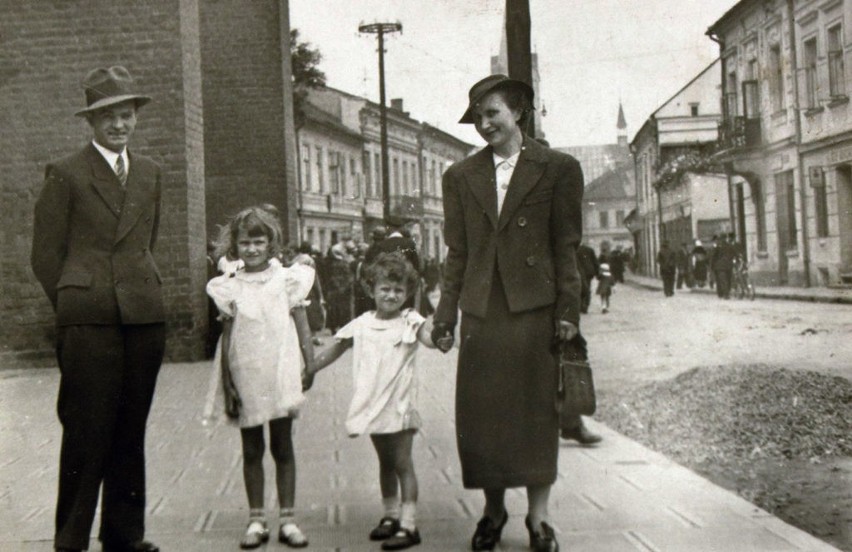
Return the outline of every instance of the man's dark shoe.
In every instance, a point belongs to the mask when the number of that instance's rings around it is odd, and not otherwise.
[[[472,538],[471,545],[472,550],[477,551],[493,550],[498,542],[500,541],[503,528],[508,520],[508,514],[504,509],[504,515],[502,520],[499,524],[495,524],[493,520],[487,516],[483,516],[478,523],[476,530]]]
[[[602,437],[599,435],[591,432],[586,428],[584,424],[581,424],[574,428],[563,428],[560,434],[563,439],[570,440],[574,440],[585,446],[588,446],[596,444],[602,441]]]
[[[386,516],[381,519],[376,527],[370,532],[369,537],[371,541],[379,541],[388,539],[395,535],[400,529],[400,523],[398,519]]]
[[[525,519],[525,524],[528,530],[530,539],[530,549],[536,552],[559,552],[559,546],[552,528],[545,522],[540,522],[540,531],[536,531],[532,526],[528,515]]]
[[[156,545],[148,541],[140,540],[132,543],[124,544],[109,544],[105,543],[103,546],[103,552],[160,552],[160,548]]]

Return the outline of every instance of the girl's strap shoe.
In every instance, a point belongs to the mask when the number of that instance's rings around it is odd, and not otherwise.
[[[384,550],[402,550],[421,543],[421,538],[419,532],[416,528],[412,530],[406,528],[400,527],[396,534],[383,542],[381,548]]]
[[[261,545],[269,540],[269,531],[264,521],[254,520],[248,524],[245,534],[240,542],[240,549],[252,549],[259,548]]]
[[[392,517],[386,516],[381,519],[376,527],[370,532],[369,537],[371,541],[381,541],[392,537],[400,530],[400,521]]]
[[[278,536],[278,541],[292,548],[302,548],[307,547],[309,543],[306,537],[295,523],[285,523],[280,526]]]

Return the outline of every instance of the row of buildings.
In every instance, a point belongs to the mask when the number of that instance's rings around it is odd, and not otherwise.
[[[746,251],[752,277],[759,285],[830,286],[852,283],[852,109],[848,103],[852,82],[845,68],[852,44],[844,35],[846,18],[852,18],[852,0],[741,0],[707,29],[707,35],[719,45],[719,58],[650,116],[631,142],[636,182],[636,208],[625,221],[634,238],[642,272],[656,274],[654,257],[662,239],[677,244],[732,231]]]
[[[343,236],[362,242],[374,227],[383,223],[380,117],[380,105],[361,97],[328,87],[310,91],[305,108],[305,124],[297,130],[299,175],[298,198],[299,239],[324,252]],[[470,154],[473,146],[431,125],[415,120],[403,108],[402,99],[393,99],[387,111],[388,157],[391,216],[409,227],[420,245],[422,257],[443,260],[443,211],[441,193],[442,174],[449,166]]]

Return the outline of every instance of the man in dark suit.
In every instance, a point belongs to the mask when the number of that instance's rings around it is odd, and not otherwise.
[[[102,510],[99,536],[105,552],[157,552],[159,548],[144,539],[145,483],[144,431],[165,346],[165,319],[161,277],[152,255],[160,216],[160,167],[152,159],[128,152],[127,145],[135,129],[138,109],[151,98],[134,93],[132,77],[124,67],[116,66],[92,70],[83,81],[88,106],[76,114],[87,119],[93,131],[93,140],[79,152],[47,165],[44,185],[36,203],[31,261],[33,270],[55,310],[57,327],[57,358],[61,373],[57,412],[63,428],[54,546],[61,551],[87,550],[99,492],[102,485]]]
[[[718,239],[718,243],[713,256],[712,268],[715,275],[717,290],[717,296],[722,299],[729,299],[734,259],[736,255],[736,247],[728,243],[726,234],[721,234]]]

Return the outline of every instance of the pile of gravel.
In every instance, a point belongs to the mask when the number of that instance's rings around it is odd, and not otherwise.
[[[614,429],[680,462],[690,465],[746,458],[803,458],[815,460],[823,456],[852,456],[852,383],[845,378],[829,376],[813,372],[759,366],[692,368],[670,380],[649,384],[643,387],[599,394],[596,417]]]

